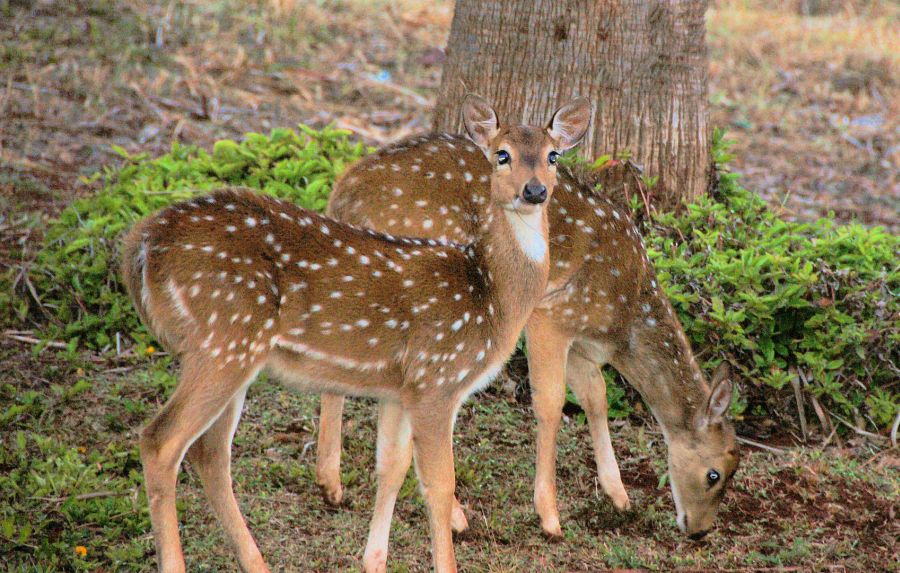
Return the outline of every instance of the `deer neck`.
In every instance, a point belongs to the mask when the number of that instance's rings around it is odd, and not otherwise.
[[[473,254],[486,277],[490,302],[494,309],[495,324],[510,325],[515,331],[516,337],[536,304],[544,293],[549,273],[549,253],[546,208],[530,214],[522,214],[491,202],[486,212],[472,248]]]
[[[652,327],[644,323],[632,330],[630,345],[632,350],[627,369],[629,379],[639,391],[667,435],[693,431],[699,413],[705,407],[709,393],[709,389],[680,325],[673,315]]]

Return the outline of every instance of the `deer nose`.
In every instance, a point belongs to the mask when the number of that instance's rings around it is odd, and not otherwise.
[[[538,205],[536,204],[541,204],[547,199],[547,190],[545,186],[536,180],[532,180],[525,184],[522,196],[527,203]]]

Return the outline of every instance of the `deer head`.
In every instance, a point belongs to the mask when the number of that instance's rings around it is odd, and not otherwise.
[[[711,390],[705,405],[696,412],[692,425],[669,433],[669,469],[671,485],[677,513],[677,523],[680,530],[695,540],[701,539],[711,530],[722,498],[728,483],[734,475],[739,462],[734,429],[725,417],[733,392],[733,388],[728,367],[723,362],[711,379]]]
[[[587,130],[591,115],[591,103],[585,98],[578,98],[558,109],[544,129],[534,126],[500,126],[496,113],[486,101],[477,95],[469,94],[463,104],[463,115],[465,127],[470,138],[482,151],[494,168],[491,177],[492,189],[495,200],[501,201],[505,208],[514,210],[524,214],[536,211],[535,205],[543,204],[556,184],[556,167],[558,156],[578,143]]]

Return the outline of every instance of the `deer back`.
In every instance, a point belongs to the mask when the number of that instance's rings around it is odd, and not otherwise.
[[[548,207],[551,264],[548,291],[540,306],[555,309],[561,327],[580,333],[586,331],[606,332],[628,326],[650,312],[642,310],[649,304],[668,317],[669,309],[655,299],[661,294],[639,234],[629,215],[601,192],[594,191],[567,168],[559,167],[557,187]],[[447,134],[434,134],[401,141],[361,160],[339,178],[329,204],[329,213],[339,219],[388,232],[409,232],[426,237],[468,241],[474,234],[490,191],[489,166],[481,152],[466,137]]]

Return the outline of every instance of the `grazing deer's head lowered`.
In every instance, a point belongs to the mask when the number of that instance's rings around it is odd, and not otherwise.
[[[182,372],[175,393],[141,434],[141,454],[160,569],[167,573],[184,571],[175,507],[175,488],[179,464],[186,454],[197,469],[213,507],[235,548],[244,571],[268,571],[242,518],[230,487],[229,450],[247,388],[264,368],[290,387],[381,397],[378,445],[379,490],[365,557],[367,570],[384,570],[391,511],[413,452],[429,514],[435,568],[442,572],[456,571],[450,529],[453,493],[452,424],[462,400],[492,379],[512,352],[521,329],[545,289],[549,270],[546,205],[555,185],[551,153],[574,145],[587,128],[588,113],[575,113],[584,103],[561,109],[548,128],[501,128],[492,109],[480,98],[470,97],[464,106],[467,125],[478,144],[495,158],[495,175],[486,198],[486,209],[469,244],[393,236],[338,222],[267,196],[244,190],[225,190],[171,206],[139,223],[124,240],[122,273],[131,298],[151,332],[182,360]],[[516,160],[525,165],[509,177]]]
[[[724,419],[732,398],[732,387],[727,366],[723,363],[711,380],[711,390],[708,397],[694,413],[693,417],[685,427],[668,429],[670,479],[676,506],[678,527],[693,539],[701,539],[712,529],[719,505],[729,482],[737,469],[738,455],[734,430]]]
[[[550,244],[550,275],[545,295],[527,324],[529,375],[537,424],[537,465],[534,500],[545,534],[562,536],[556,500],[556,434],[560,425],[566,384],[574,391],[590,425],[599,482],[617,508],[624,509],[630,504],[614,455],[607,420],[606,385],[598,367],[610,363],[641,393],[665,432],[669,453],[670,481],[677,508],[677,523],[685,533],[698,537],[709,530],[738,457],[733,428],[724,417],[732,386],[722,370],[708,383],[695,360],[685,334],[653,270],[638,231],[628,212],[615,206],[607,189],[596,191],[586,179],[564,167],[557,168],[557,190],[549,200]],[[496,147],[480,150],[463,135],[433,134],[400,141],[360,160],[341,177],[330,199],[329,212],[338,219],[383,230],[464,241],[476,234],[492,184],[514,178],[513,188],[523,190],[532,175],[514,173],[520,162],[501,172]],[[342,493],[339,477],[341,396],[323,396],[319,440],[317,478],[328,500],[339,501]]]

